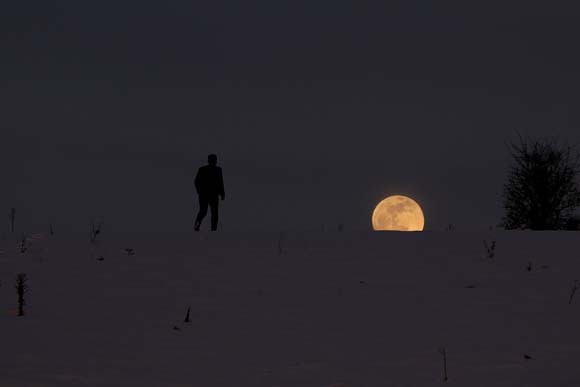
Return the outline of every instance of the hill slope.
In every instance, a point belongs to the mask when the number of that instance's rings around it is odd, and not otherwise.
[[[27,386],[281,386],[426,386],[442,384],[443,359],[438,349],[445,347],[450,386],[580,386],[577,362],[580,357],[580,291],[573,303],[568,305],[569,293],[575,279],[580,279],[580,233],[471,233],[441,232],[409,233],[341,233],[233,233],[166,235],[106,235],[96,244],[90,244],[86,238],[33,236],[28,240],[26,253],[19,252],[16,240],[3,239],[0,249],[0,322],[3,352],[0,373],[0,386],[22,387]],[[16,317],[15,276],[21,272],[28,274],[26,317]],[[489,260],[482,241],[496,241],[496,257]],[[191,306],[191,323],[183,322],[187,308]],[[134,255],[128,255],[126,248],[134,249]]]

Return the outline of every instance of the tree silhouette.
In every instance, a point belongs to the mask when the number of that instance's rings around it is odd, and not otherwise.
[[[580,205],[580,193],[576,180],[579,173],[580,159],[578,154],[568,145],[561,145],[555,141],[522,139],[521,136],[518,143],[513,142],[508,144],[513,161],[504,190],[504,204],[505,214],[502,222],[505,229],[515,229],[522,228],[536,230],[551,230],[564,229],[569,226],[574,218],[574,212]]]

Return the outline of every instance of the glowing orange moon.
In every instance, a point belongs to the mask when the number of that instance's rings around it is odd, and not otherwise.
[[[418,203],[412,199],[408,197],[400,195],[395,195],[386,198],[377,204],[373,212],[372,217],[372,223],[373,229],[377,231],[381,230],[400,231],[422,231],[424,227],[424,215],[422,210]]]

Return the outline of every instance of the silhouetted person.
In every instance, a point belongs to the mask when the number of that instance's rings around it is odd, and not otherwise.
[[[208,165],[200,167],[195,178],[195,187],[199,197],[199,202],[200,208],[196,218],[194,227],[195,231],[199,231],[202,221],[206,215],[209,205],[211,213],[211,230],[216,232],[218,223],[218,216],[219,198],[224,201],[225,197],[222,169],[217,166],[217,156],[211,153],[208,157]]]

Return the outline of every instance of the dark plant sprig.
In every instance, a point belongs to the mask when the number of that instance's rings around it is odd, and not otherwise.
[[[25,302],[24,295],[28,290],[27,281],[28,279],[25,273],[18,273],[16,280],[16,285],[15,287],[17,291],[18,299],[18,316],[24,316],[24,308]]]
[[[91,243],[95,243],[97,238],[101,233],[102,231],[103,222],[101,221],[97,222],[93,221],[91,221],[90,226],[90,239]]]
[[[23,254],[28,250],[27,243],[27,235],[25,234],[24,233],[18,245],[18,247],[21,253]]]
[[[489,260],[494,259],[494,258],[496,254],[496,241],[494,240],[491,241],[489,245],[485,239],[483,242],[485,250],[486,250],[486,255]]]
[[[438,350],[441,355],[443,359],[443,382],[447,382],[448,381],[447,364],[447,354],[446,349],[447,348],[443,347]]]
[[[12,234],[14,232],[15,220],[16,213],[16,209],[13,207],[10,212],[9,216],[9,220],[11,224],[11,230]]]
[[[573,285],[570,291],[569,300],[568,304],[572,304],[573,300],[574,297],[577,291],[580,287],[580,282],[579,280],[575,280]]]

